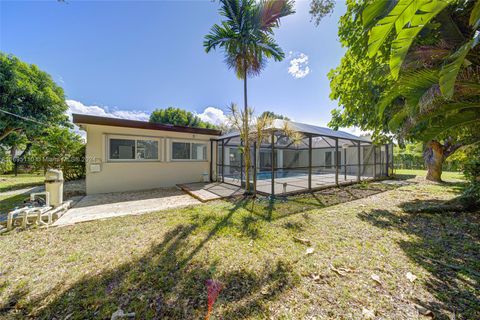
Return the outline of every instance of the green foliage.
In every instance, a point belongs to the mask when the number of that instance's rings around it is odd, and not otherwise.
[[[404,147],[396,146],[394,148],[394,153],[393,157],[394,161],[394,165],[396,169],[426,169],[423,153],[424,145],[420,142],[418,143],[407,143]],[[466,162],[468,158],[468,154],[464,147],[455,152],[452,156],[447,158],[443,164],[443,171],[459,171],[463,169],[463,166]]]
[[[38,135],[44,130],[47,125],[68,125],[68,119],[65,113],[68,108],[65,102],[65,98],[63,90],[58,86],[55,83],[48,74],[40,70],[37,66],[28,64],[11,55],[7,55],[0,52],[0,109],[7,112],[15,114],[23,118],[0,112],[0,142],[13,132],[19,132],[24,133],[27,137],[32,138]],[[34,121],[29,121],[24,119],[31,119]]]
[[[373,131],[373,138],[378,140],[393,133],[399,142],[414,141],[442,140],[451,137],[465,144],[475,142],[478,137],[472,133],[480,120],[479,100],[480,92],[478,66],[478,48],[474,46],[478,41],[471,24],[475,21],[477,4],[472,1],[428,0],[401,0],[397,2],[387,1],[370,1],[365,7],[365,1],[349,1],[346,14],[341,18],[339,32],[340,38],[347,51],[339,67],[330,72],[332,99],[338,100],[341,107],[332,112],[333,118],[329,125],[335,127],[356,125],[362,129]]]
[[[73,132],[68,128],[62,127],[51,127],[46,130],[44,135],[38,138],[32,148],[30,156],[24,159],[33,166],[35,170],[46,170],[51,168],[62,169],[65,180],[73,180],[85,177],[85,145],[81,137],[77,134]]]
[[[463,45],[446,60],[451,62],[443,66],[440,73],[440,88],[443,95],[448,98],[452,98],[454,91],[454,86],[457,79],[457,76],[461,68],[465,61],[466,57],[470,50],[475,46],[476,42],[472,39],[473,40],[467,42]]]
[[[0,146],[0,174],[4,174],[10,172],[13,168],[13,164],[11,160],[11,158],[8,153],[4,148]]]
[[[329,72],[328,76],[330,80],[330,99],[338,101],[339,108],[332,111],[332,119],[328,125],[334,128],[356,126],[366,131],[372,131],[374,140],[385,140],[389,131],[386,121],[377,117],[374,107],[380,99],[381,93],[392,85],[393,80],[389,72],[387,55],[380,55],[374,58],[368,57],[368,33],[362,22],[362,15],[366,1],[347,0],[347,11],[340,19],[338,35],[343,47],[347,49],[345,54],[342,58],[339,66]],[[386,43],[380,49],[387,53]]]
[[[189,111],[179,108],[169,107],[165,109],[158,109],[154,110],[150,116],[149,121],[155,123],[169,124],[173,125],[193,127],[202,128],[216,128],[216,126],[210,123],[203,121],[196,115]]]
[[[323,18],[326,16],[330,15],[332,13],[335,6],[335,1],[333,0],[311,0],[309,14],[310,12],[311,17],[311,21],[313,21],[314,22],[316,26],[318,26]]]
[[[368,52],[370,57],[374,57],[379,52],[381,47],[389,38],[391,32],[395,29],[396,35],[391,43],[390,56],[390,69],[393,77],[397,79],[402,64],[410,47],[417,36],[428,23],[433,18],[444,9],[447,5],[454,1],[448,0],[399,0],[393,8],[384,18],[380,19],[377,23],[370,31]],[[374,3],[370,6],[374,6],[374,10],[367,7],[368,12],[374,12],[379,14],[378,4]]]
[[[209,34],[205,36],[204,47],[207,53],[218,48],[222,48],[225,56],[225,61],[228,67],[235,70],[238,78],[243,79],[249,76],[253,76],[258,75],[265,66],[267,58],[272,58],[276,61],[282,61],[285,55],[283,51],[278,45],[273,38],[274,28],[278,27],[281,18],[294,13],[293,6],[293,2],[289,0],[266,0],[258,2],[254,0],[220,0],[220,15],[225,18],[220,24],[215,24],[211,29]]]
[[[475,146],[471,151],[468,156],[469,160],[465,163],[464,168],[464,174],[468,181],[469,181],[469,185],[465,191],[463,195],[472,201],[477,204],[480,204],[480,146]]]
[[[280,114],[276,114],[275,112],[269,111],[265,111],[258,117],[260,118],[264,118],[268,117],[273,119],[290,120],[288,117]]]

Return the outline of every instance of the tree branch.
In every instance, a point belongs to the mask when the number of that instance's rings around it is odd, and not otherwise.
[[[12,128],[5,128],[0,134],[0,141],[1,141],[5,138],[16,129]]]
[[[443,154],[445,159],[455,152],[457,150],[463,146],[465,145],[462,143],[450,144],[449,142],[447,145],[447,142],[444,146],[444,152]]]

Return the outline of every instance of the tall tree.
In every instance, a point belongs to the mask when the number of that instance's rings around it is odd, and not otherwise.
[[[28,136],[36,136],[45,129],[48,125],[68,125],[68,118],[65,113],[68,108],[65,102],[65,97],[62,88],[56,85],[55,83],[47,73],[40,70],[37,66],[26,63],[11,55],[7,55],[0,52],[0,142],[2,141],[13,132],[24,133]]]
[[[198,116],[189,111],[178,108],[170,107],[164,109],[158,109],[154,110],[150,116],[149,121],[155,123],[169,124],[183,126],[203,128],[216,128],[216,126],[208,122],[204,121]]]
[[[420,139],[427,142],[424,157],[428,170],[427,179],[441,182],[442,163],[461,146],[480,141],[477,127],[480,122],[480,74],[479,70],[480,54],[477,45],[480,38],[477,30],[480,24],[480,1],[428,0],[415,1],[407,0],[400,0],[392,7],[383,2],[370,3],[363,11],[363,26],[374,25],[369,29],[368,51],[369,57],[377,57],[380,47],[385,43],[389,45],[388,60],[390,75],[395,81],[394,85],[384,92],[378,104],[378,117],[387,119],[390,130],[397,133],[401,138]]]
[[[423,141],[425,145],[425,160],[429,170],[427,179],[441,180],[441,166],[444,160],[462,145],[478,141],[477,127],[478,119],[478,50],[475,46],[476,42],[475,31],[479,5],[478,1],[407,0],[391,1],[358,1],[348,0],[347,12],[340,20],[339,37],[347,50],[338,67],[330,72],[331,88],[331,98],[339,101],[340,107],[332,112],[333,117],[330,125],[334,127],[356,125],[365,130],[371,130],[375,139],[382,140],[394,137],[401,143],[411,141]]]
[[[43,135],[37,138],[35,142],[32,146],[31,157],[34,161],[29,161],[34,169],[46,171],[49,168],[62,169],[65,180],[71,180],[83,178],[85,174],[85,144],[81,136],[77,134],[68,128],[57,126],[46,129]],[[28,157],[24,160],[29,160]]]
[[[218,48],[223,49],[227,66],[235,71],[238,78],[243,80],[244,94],[244,121],[243,125],[246,136],[248,137],[249,127],[247,93],[247,78],[258,75],[265,66],[268,58],[273,58],[276,62],[284,59],[284,53],[273,38],[275,28],[278,28],[281,18],[294,13],[292,0],[261,0],[257,2],[253,0],[220,0],[220,15],[225,19],[220,23],[213,26],[209,34],[205,36],[204,47],[207,53]],[[250,143],[247,139],[244,143],[244,155],[246,183],[246,192],[250,193],[249,172],[251,164],[250,153]]]

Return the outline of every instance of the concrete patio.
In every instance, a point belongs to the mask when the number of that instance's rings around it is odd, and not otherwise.
[[[201,202],[180,190],[173,188],[164,188],[152,190],[136,192],[127,192],[87,195],[82,198],[69,210],[64,215],[54,222],[53,226],[64,226],[86,221],[111,218],[120,216],[141,214],[192,205],[201,204]]]

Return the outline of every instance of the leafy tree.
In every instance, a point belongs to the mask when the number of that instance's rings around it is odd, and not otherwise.
[[[337,100],[340,107],[332,111],[332,117],[329,126],[334,128],[356,126],[365,131],[371,131],[373,139],[380,142],[386,142],[389,131],[385,123],[377,117],[374,107],[380,98],[380,94],[390,86],[393,81],[388,71],[388,64],[383,56],[372,58],[368,56],[368,34],[361,21],[361,14],[366,1],[359,1],[347,0],[347,12],[340,18],[338,35],[343,47],[347,48],[346,52],[342,58],[339,66],[329,72],[330,86],[331,92],[329,97],[333,100]],[[387,50],[384,45],[383,50]]]
[[[68,125],[68,118],[65,113],[68,108],[65,102],[65,98],[64,93],[61,87],[57,86],[48,74],[40,70],[37,66],[28,64],[11,55],[7,55],[0,52],[0,143],[13,132],[22,133],[26,134],[30,138],[38,135],[49,125]]]
[[[385,54],[379,50],[385,42],[389,47],[388,59],[390,74],[395,81],[394,85],[384,92],[377,106],[379,117],[387,120],[389,129],[403,139],[419,139],[427,142],[424,157],[428,168],[427,179],[441,182],[442,167],[444,160],[462,146],[479,141],[480,136],[477,127],[480,122],[480,75],[478,71],[479,51],[476,45],[479,39],[477,29],[480,23],[480,1],[456,1],[448,0],[422,1],[400,0],[391,8],[381,2],[370,3],[363,11],[363,26],[374,25],[369,30],[368,51],[370,58]]]
[[[13,164],[11,160],[11,158],[8,154],[8,150],[3,147],[0,144],[0,174],[4,174],[10,172],[13,168]]]
[[[205,36],[204,47],[207,53],[218,48],[223,49],[227,66],[234,70],[239,79],[243,79],[244,89],[244,100],[243,123],[245,134],[249,137],[249,115],[247,97],[247,78],[258,75],[266,65],[267,59],[272,58],[276,61],[284,60],[284,52],[273,39],[274,29],[279,27],[281,18],[294,13],[292,0],[262,0],[258,2],[254,0],[220,0],[221,7],[219,11],[224,20],[219,24],[213,26],[209,34]],[[247,181],[249,181],[250,155],[250,145],[247,139],[244,146],[244,158]],[[246,188],[247,193],[251,190],[248,182]]]
[[[73,180],[85,177],[85,145],[82,138],[76,133],[65,127],[51,127],[46,130],[42,136],[37,138],[35,144],[33,144],[29,157],[24,159],[31,164],[37,170],[41,170],[45,171],[50,168],[62,169],[65,180]]]
[[[149,121],[155,123],[169,124],[183,126],[203,128],[216,128],[216,126],[208,122],[203,121],[196,115],[189,111],[184,110],[179,108],[169,107],[165,109],[158,109],[154,110],[150,116]]]
[[[409,141],[421,141],[425,143],[424,158],[429,169],[427,179],[440,181],[443,162],[461,146],[478,141],[479,135],[475,127],[479,120],[478,97],[478,51],[476,47],[475,28],[478,20],[479,2],[470,1],[424,0],[417,1],[401,0],[397,2],[387,1],[349,1],[347,12],[340,20],[339,36],[347,51],[339,67],[330,72],[332,99],[337,99],[341,107],[333,111],[333,118],[329,125],[334,127],[356,125],[365,130],[371,130],[376,141],[395,137],[402,144]]]
[[[310,4],[310,8],[309,12],[311,15],[311,21],[312,21],[318,26],[323,18],[331,14],[333,10],[335,5],[335,1],[333,0],[312,0]]]
[[[280,114],[276,114],[275,112],[269,111],[264,111],[259,117],[259,118],[268,117],[274,119],[287,120],[291,120],[288,117]]]

